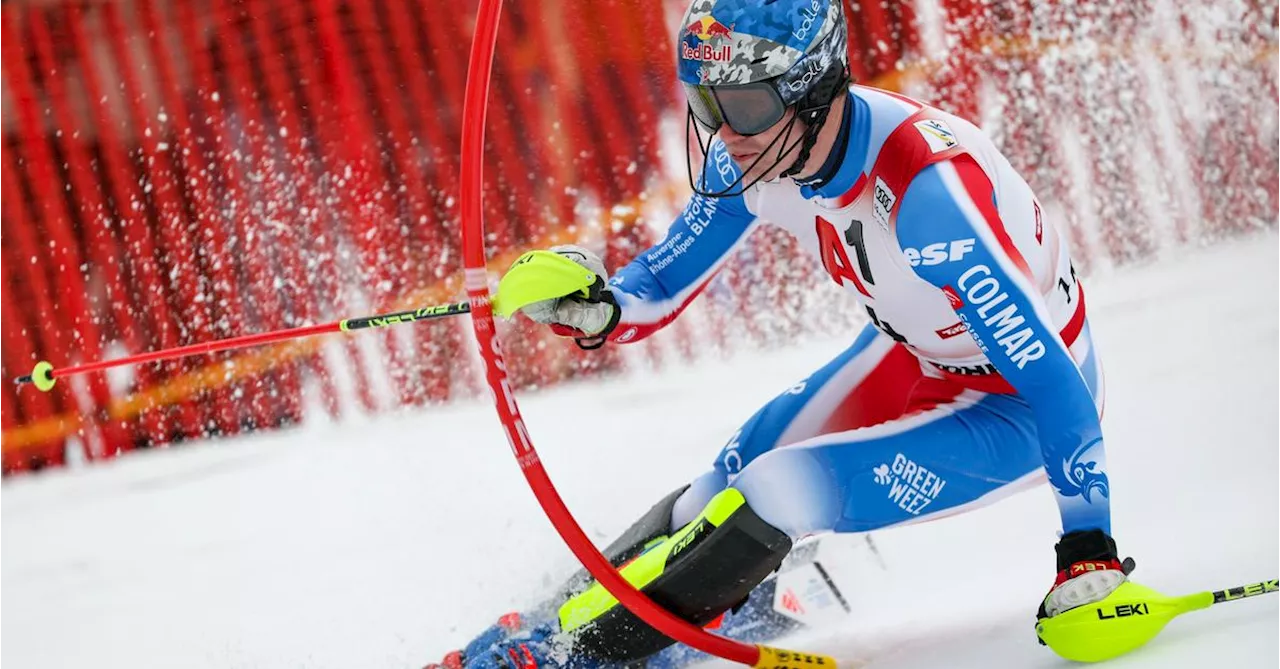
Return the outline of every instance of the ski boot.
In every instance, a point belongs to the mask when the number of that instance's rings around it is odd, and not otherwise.
[[[737,489],[729,488],[716,495],[696,518],[676,532],[670,532],[671,508],[684,489],[671,493],[603,552],[627,580],[661,606],[688,621],[703,626],[716,622],[726,612],[748,600],[753,589],[779,566],[791,548],[791,538],[758,518]],[[539,669],[546,667],[593,669],[610,666],[643,666],[644,661],[674,643],[622,606],[605,589],[583,572],[571,579],[551,600],[548,616],[522,617],[513,626],[508,618],[486,631],[450,660],[466,669]]]
[[[533,669],[565,665],[563,651],[557,661],[553,639],[555,634],[554,626],[548,623],[534,624],[526,617],[514,612],[501,616],[496,624],[485,630],[462,649],[449,652],[440,662],[426,664],[424,669]]]

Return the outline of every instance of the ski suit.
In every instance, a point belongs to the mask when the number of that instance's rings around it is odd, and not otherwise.
[[[1055,492],[1064,532],[1096,528],[1110,533],[1109,490],[1100,420],[1104,396],[1102,369],[1086,316],[1084,292],[1072,264],[1065,234],[1043,215],[1033,192],[983,132],[965,120],[894,93],[863,86],[851,86],[835,151],[834,175],[816,187],[786,179],[756,184],[741,195],[719,198],[694,195],[663,240],[617,271],[610,283],[621,308],[621,320],[609,338],[620,343],[639,341],[672,321],[699,294],[736,247],[757,225],[770,224],[789,230],[819,269],[860,301],[871,320],[846,351],[765,405],[729,439],[708,472],[695,480],[673,510],[673,529],[689,521],[715,493],[732,484],[761,518],[795,538],[825,531],[858,532],[949,515],[991,502],[1047,477]],[[717,139],[708,154],[705,189],[714,192],[735,183],[741,172]]]

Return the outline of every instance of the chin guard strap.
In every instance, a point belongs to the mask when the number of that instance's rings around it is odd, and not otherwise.
[[[806,124],[806,131],[802,138],[796,159],[792,165],[781,173],[780,177],[791,177],[799,174],[806,164],[819,133],[823,127],[836,97],[843,89],[847,89],[852,80],[847,67],[839,70],[831,70],[826,73],[808,96],[798,104],[797,116]]]
[[[742,195],[763,179],[763,174],[744,184],[746,173],[761,163],[781,140],[781,145],[776,148],[778,156],[766,173],[797,149],[796,158],[779,177],[791,177],[797,175],[804,167],[808,160],[819,133],[824,125],[836,96],[846,89],[853,80],[847,66],[837,70],[833,69],[826,72],[806,97],[796,103],[797,112],[788,123],[787,127],[765,148],[748,169],[744,171],[735,181],[719,191],[713,191],[702,188],[699,184],[706,182],[706,172],[710,160],[709,151],[713,136],[708,136],[706,145],[702,143],[700,130],[690,107],[686,111],[686,167],[690,186],[697,195],[712,198],[730,197]],[[703,158],[702,179],[696,179],[693,172],[691,144],[693,137],[697,139],[696,145]],[[805,122],[805,133],[794,143],[787,145],[794,123],[798,120]]]

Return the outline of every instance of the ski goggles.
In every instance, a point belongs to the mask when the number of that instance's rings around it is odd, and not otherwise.
[[[712,134],[727,124],[735,133],[746,136],[760,134],[777,123],[784,117],[787,107],[779,93],[770,82],[755,82],[750,84],[709,86],[682,83],[693,117]]]

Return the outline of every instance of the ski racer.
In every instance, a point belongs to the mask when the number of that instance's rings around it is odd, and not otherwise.
[[[1111,535],[1110,488],[1100,421],[1104,400],[1103,375],[1087,317],[1085,292],[1072,264],[1066,236],[1043,212],[1032,190],[985,133],[966,120],[895,93],[850,83],[846,20],[839,0],[693,0],[677,40],[678,77],[688,99],[688,118],[703,158],[700,174],[689,173],[694,194],[663,240],[617,270],[597,298],[567,297],[527,306],[524,314],[589,348],[640,341],[675,320],[758,225],[772,224],[791,232],[819,270],[861,302],[870,320],[843,353],[762,407],[728,440],[707,471],[664,499],[604,551],[629,581],[672,612],[703,626],[746,601],[801,537],[826,532],[863,532],[941,518],[994,502],[1048,477],[1061,514],[1054,583],[1039,603],[1039,619],[1104,599],[1126,580],[1134,562],[1120,559]],[[586,575],[579,575],[536,611],[508,615],[443,663],[454,668],[639,665],[673,643],[629,613]],[[551,249],[605,277],[602,260],[586,249],[570,246]]]

